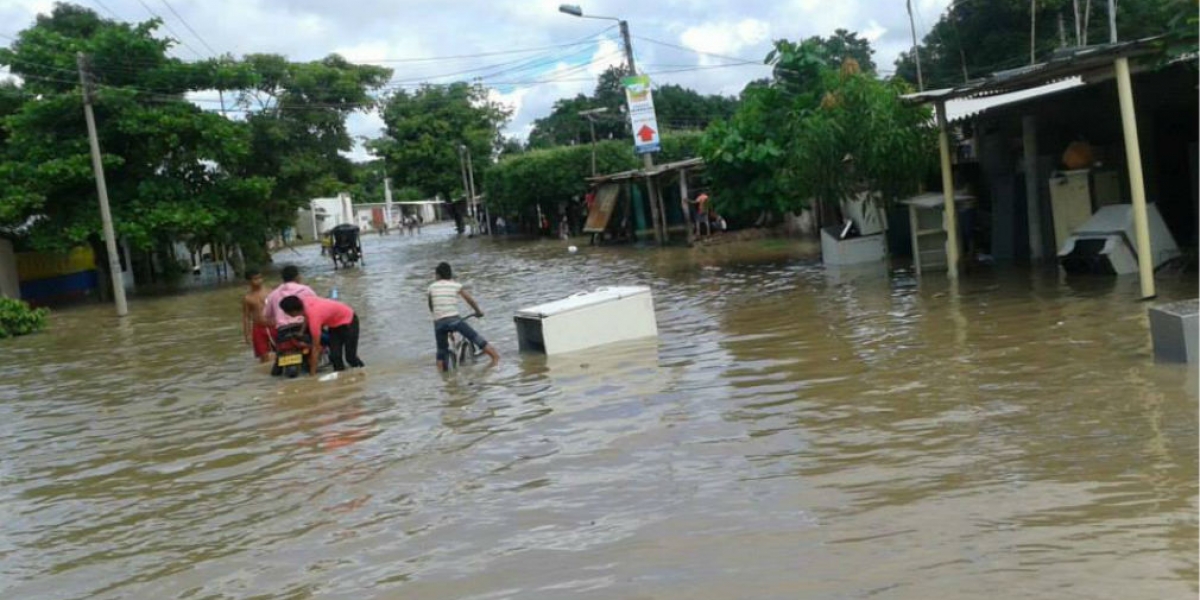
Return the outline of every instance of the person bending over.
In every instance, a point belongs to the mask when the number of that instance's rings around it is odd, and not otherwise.
[[[365,365],[358,356],[359,320],[352,308],[343,303],[314,296],[288,296],[280,302],[280,309],[291,318],[303,317],[309,329],[313,346],[309,356],[310,364],[310,374],[315,374],[321,350],[321,328],[328,328],[330,361],[335,371],[345,370],[346,366],[360,368]]]

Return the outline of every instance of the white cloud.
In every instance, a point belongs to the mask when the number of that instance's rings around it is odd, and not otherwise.
[[[431,3],[426,0],[366,0],[331,2],[327,0],[206,0],[171,4],[217,53],[281,53],[295,60],[315,60],[334,52],[358,61],[439,57],[488,53],[572,43],[616,24],[570,17],[556,11],[560,0],[457,0]],[[761,60],[775,38],[799,39],[813,35],[827,35],[840,26],[872,40],[880,69],[888,70],[898,53],[908,48],[909,27],[904,3],[897,0],[782,0],[775,2],[736,0],[587,0],[583,7],[588,13],[628,19],[639,67],[648,72],[677,71],[654,76],[657,84],[678,83],[705,93],[737,94],[748,81],[765,76],[769,70],[756,65],[688,71],[679,70],[691,66],[712,66],[728,61],[699,55],[695,51]],[[534,53],[418,62],[386,62],[399,81],[446,81],[506,68],[511,70],[496,78],[514,82],[585,79],[502,87],[490,96],[515,110],[506,134],[526,136],[533,120],[548,113],[556,99],[592,91],[596,77],[607,67],[625,61],[614,28],[598,44],[546,50]],[[53,0],[0,0],[0,34],[13,35],[31,24],[38,11],[50,11]],[[104,0],[104,4],[126,21],[145,21],[152,17],[138,0]],[[161,2],[147,2],[189,45],[205,55],[207,50]],[[931,27],[950,0],[913,0],[919,26]],[[381,124],[377,115],[355,115],[347,125],[355,136],[377,135]],[[538,67],[511,71],[513,64],[529,58],[542,59]],[[646,40],[655,39],[681,45],[693,51],[660,46]],[[195,59],[193,52],[181,47],[172,52],[185,59]],[[92,2],[76,2],[112,18]]]
[[[868,40],[873,44],[879,40],[888,32],[888,28],[884,27],[873,19],[868,22],[867,27],[860,32],[860,37]]]
[[[691,49],[713,54],[736,54],[746,47],[756,45],[769,39],[771,34],[770,23],[752,18],[745,18],[735,23],[727,22],[713,22],[685,29],[680,37],[682,44]]]

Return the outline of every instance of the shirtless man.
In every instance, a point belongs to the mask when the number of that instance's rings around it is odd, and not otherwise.
[[[266,362],[270,359],[271,347],[270,343],[271,329],[264,317],[263,310],[269,290],[264,288],[262,274],[257,270],[250,269],[246,272],[245,276],[249,286],[249,291],[242,299],[243,316],[242,321],[244,338],[246,343],[252,346],[255,357],[261,362]]]

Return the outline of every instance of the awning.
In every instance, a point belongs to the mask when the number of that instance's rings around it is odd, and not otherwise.
[[[704,158],[695,157],[676,162],[657,164],[647,169],[638,169],[596,176],[587,178],[590,183],[605,183],[623,181],[638,178],[655,177],[671,171],[702,168],[704,164]]]

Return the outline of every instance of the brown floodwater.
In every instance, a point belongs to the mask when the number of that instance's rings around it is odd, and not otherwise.
[[[366,266],[336,273],[311,247],[277,255],[278,263],[296,263],[319,293],[336,289],[361,315],[364,371],[333,381],[271,379],[240,341],[238,287],[132,301],[130,317],[118,322],[107,305],[55,311],[48,332],[0,343],[0,598],[15,599],[596,598],[713,599],[746,598],[1195,598],[1197,593],[1197,377],[1195,368],[1154,363],[1136,278],[1072,281],[1020,270],[973,273],[955,287],[937,275],[919,280],[904,272],[825,271],[809,243],[761,242],[703,249],[585,248],[568,255],[562,242],[516,243],[453,239],[445,229],[427,229],[420,238],[365,237]],[[518,308],[600,285],[643,284],[654,288],[659,338],[550,359],[518,355],[511,315]],[[444,378],[433,371],[433,336],[422,293],[437,260],[451,261],[489,313],[479,329],[504,355],[498,369],[469,368]],[[1195,297],[1195,276],[1160,280],[1162,300]]]

